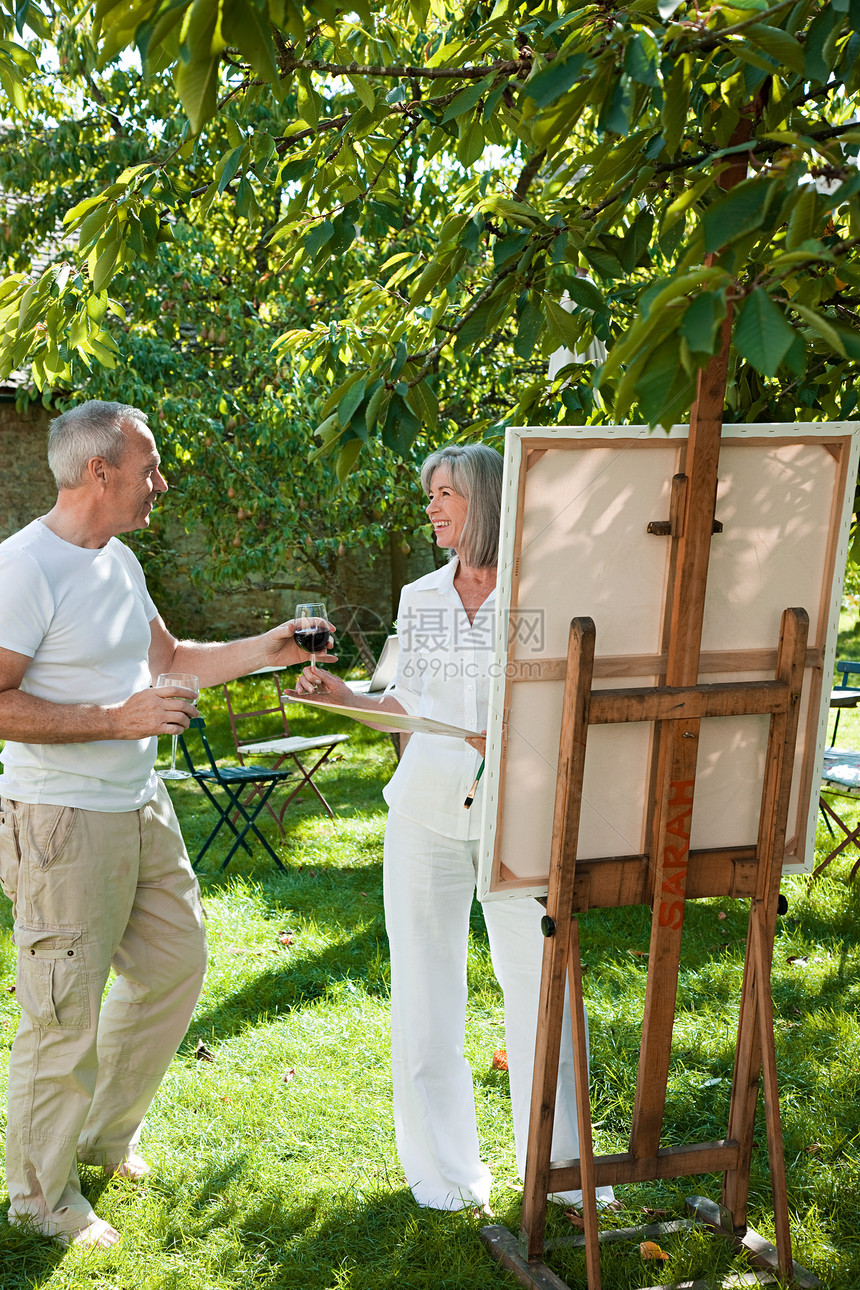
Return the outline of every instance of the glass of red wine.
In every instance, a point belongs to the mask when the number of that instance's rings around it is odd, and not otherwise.
[[[296,624],[295,639],[300,648],[308,652],[311,657],[311,663],[315,666],[317,653],[326,651],[330,633],[327,622],[325,605],[321,602],[301,602],[296,607],[295,620]]]

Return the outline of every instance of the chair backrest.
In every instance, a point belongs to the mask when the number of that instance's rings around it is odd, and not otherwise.
[[[290,733],[285,702],[278,673],[274,671],[265,675],[271,678],[274,688],[274,701],[271,706],[248,709],[237,708],[230,691],[230,686],[227,682],[223,686],[228,717],[235,746],[238,750],[239,744],[249,740],[246,736],[240,737],[237,727],[238,723],[252,718],[278,715],[284,736],[288,737]]]
[[[190,773],[195,776],[197,770],[186,741],[186,735],[193,731],[198,732],[210,769],[217,774],[218,770],[217,764],[208,741],[205,731],[206,720],[199,716],[190,720],[189,730],[179,736],[179,742],[182,752]]]
[[[848,680],[848,677],[860,674],[860,662],[844,660],[836,662],[836,669],[840,676],[840,686],[844,688],[860,688],[860,683],[856,684]]]
[[[399,640],[397,635],[389,635],[386,640],[377,662],[371,678],[367,693],[372,694],[380,693],[386,689],[395,676],[399,649]]]

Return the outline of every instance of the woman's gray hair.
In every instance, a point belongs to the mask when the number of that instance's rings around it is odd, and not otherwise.
[[[126,447],[126,441],[123,430],[125,424],[132,421],[148,425],[146,413],[130,405],[96,400],[89,400],[63,413],[50,423],[48,450],[48,462],[55,479],[58,489],[74,489],[84,482],[87,463],[94,457],[103,457],[110,465],[119,466]]]
[[[467,514],[456,553],[464,563],[472,567],[484,568],[497,566],[500,524],[503,459],[496,450],[482,444],[451,444],[429,455],[424,462],[421,471],[421,484],[428,496],[433,475],[442,464],[447,465],[453,490],[467,501]]]

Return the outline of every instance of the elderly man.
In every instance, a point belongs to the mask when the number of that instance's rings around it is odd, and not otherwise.
[[[196,711],[186,691],[151,688],[159,673],[194,673],[205,688],[267,665],[289,666],[308,659],[293,640],[293,622],[244,641],[206,644],[178,640],[170,634],[148,594],[139,561],[116,535],[147,526],[155,501],[167,488],[145,414],[128,405],[89,401],[58,417],[51,425],[48,454],[59,492],[54,508],[0,544],[0,736],[6,740],[0,786],[0,880],[14,907],[18,956],[17,997],[23,1013],[12,1051],[8,1096],[7,1171],[11,1223],[26,1223],[62,1241],[109,1247],[119,1234],[96,1215],[80,1190],[77,1160],[99,1165],[108,1173],[139,1179],[149,1168],[136,1152],[143,1117],[190,1020],[205,975],[206,951],[199,891],[166,790],[154,773],[157,735],[181,733]],[[112,966],[117,975],[103,1007],[101,996]]]

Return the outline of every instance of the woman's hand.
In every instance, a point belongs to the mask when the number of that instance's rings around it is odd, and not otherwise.
[[[297,678],[294,689],[284,691],[291,697],[302,700],[308,699],[322,703],[337,703],[353,707],[355,696],[353,691],[337,676],[318,666],[308,665]]]
[[[335,703],[355,709],[365,709],[376,718],[369,722],[374,728],[385,731],[398,729],[379,723],[379,714],[387,712],[405,716],[405,709],[392,695],[373,696],[356,694],[338,677],[318,666],[308,665],[297,678],[295,689],[283,691],[291,698],[312,703],[331,704]],[[356,716],[356,720],[362,721],[362,717]]]
[[[484,759],[486,751],[486,729],[479,735],[469,736],[464,740],[478,752]]]

